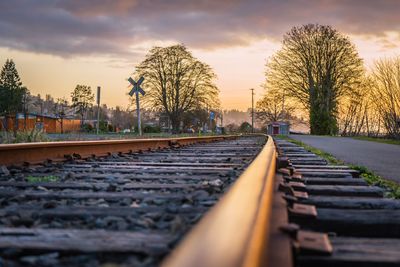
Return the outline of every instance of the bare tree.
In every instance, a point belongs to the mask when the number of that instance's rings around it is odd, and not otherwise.
[[[54,104],[53,108],[53,112],[56,118],[60,123],[61,129],[61,133],[64,133],[64,120],[67,114],[66,115],[66,110],[68,107],[68,103],[65,97],[61,98],[57,98],[56,102]]]
[[[112,110],[110,121],[111,119],[111,123],[115,128],[115,130],[130,129],[134,126],[133,120],[134,121],[135,121],[133,117],[133,112],[128,109],[130,108],[125,109],[125,110],[119,106],[116,106],[116,108]]]
[[[266,77],[268,87],[283,90],[292,98],[301,103],[309,113],[310,128],[312,134],[337,134],[337,121],[338,103],[341,97],[349,93],[355,85],[358,85],[363,74],[363,65],[353,44],[344,36],[329,26],[310,24],[299,27],[294,27],[284,36],[283,45],[280,51],[275,54],[267,65]]]
[[[381,115],[384,127],[388,136],[392,138],[400,139],[400,57],[389,59],[383,59],[379,60],[375,63],[375,67],[373,71],[374,87],[373,94],[373,98]]]
[[[22,105],[22,109],[24,116],[24,130],[28,129],[27,128],[27,119],[30,109],[29,109],[30,107],[33,103],[33,99],[29,91],[26,87],[23,87],[22,90],[23,90]]]
[[[285,100],[286,96],[282,90],[267,89],[266,93],[263,98],[258,101],[256,107],[256,116],[257,120],[264,124],[281,120],[289,120],[291,115],[294,110],[294,108],[292,104]]]
[[[144,61],[139,64],[136,68],[135,76],[145,76],[143,87],[148,91],[143,99],[145,104],[155,110],[162,110],[170,119],[174,132],[178,132],[183,114],[190,110],[204,108],[207,104],[209,108],[217,108],[219,104],[218,97],[218,90],[214,82],[216,76],[212,70],[211,67],[195,58],[184,45],[176,45],[167,47],[155,47],[150,50]]]
[[[342,98],[339,107],[339,114],[338,118],[340,134],[344,136],[355,136],[360,135],[375,136],[379,134],[380,130],[381,119],[374,101],[373,98],[373,81],[370,76],[366,76],[359,85],[352,90],[350,94]]]

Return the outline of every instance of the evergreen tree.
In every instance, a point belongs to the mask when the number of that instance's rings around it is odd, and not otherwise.
[[[9,90],[14,90],[19,89],[22,85],[18,72],[16,69],[14,61],[11,59],[7,59],[5,64],[2,69],[0,76],[0,85],[4,87],[11,89]]]
[[[11,59],[7,59],[5,64],[2,69],[0,76],[0,114],[5,115],[13,115],[17,116],[17,112],[21,111],[22,107],[24,94],[28,92],[27,88],[23,87],[17,70],[14,61]],[[17,124],[15,122],[14,127],[15,132],[16,130]],[[4,126],[7,128],[7,125]]]

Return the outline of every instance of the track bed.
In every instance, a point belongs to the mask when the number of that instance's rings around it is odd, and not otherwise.
[[[292,236],[293,240],[295,266],[299,267],[322,266],[333,266],[337,267],[350,266],[400,266],[400,200],[385,198],[385,190],[380,187],[368,185],[363,179],[359,177],[357,172],[346,166],[339,166],[331,165],[323,159],[301,147],[284,140],[276,139],[276,143],[279,154],[280,167],[284,167],[279,170],[281,182],[280,187],[281,191],[285,193],[284,197],[288,206],[288,220],[291,225],[282,228]]]
[[[265,141],[265,137],[243,137],[237,139],[158,150],[111,154],[107,156],[99,157],[94,156],[83,159],[76,155],[63,162],[49,162],[33,165],[3,167],[0,177],[0,255],[2,263],[6,266],[100,266],[107,263],[118,264],[122,266],[157,266],[184,235],[218,200],[258,153]]]

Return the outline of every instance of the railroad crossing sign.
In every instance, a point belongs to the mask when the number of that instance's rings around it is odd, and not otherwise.
[[[145,95],[145,92],[140,86],[144,80],[144,79],[143,75],[138,81],[139,82],[135,82],[130,76],[128,79],[128,80],[133,86],[132,90],[129,93],[130,96],[133,96],[134,93],[139,92],[143,95]]]
[[[144,80],[144,76],[140,77],[138,81],[136,82],[130,77],[129,76],[128,80],[133,87],[129,93],[130,96],[133,96],[133,94],[136,94],[137,116],[138,118],[138,125],[139,135],[142,135],[141,122],[140,113],[139,94],[139,92],[142,96],[145,95],[145,92],[140,86]]]

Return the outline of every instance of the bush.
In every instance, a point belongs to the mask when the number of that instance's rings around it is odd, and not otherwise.
[[[244,122],[240,125],[239,130],[242,133],[250,133],[252,129],[251,124],[248,123],[248,122]]]
[[[231,123],[229,124],[224,127],[226,130],[226,132],[230,133],[234,133],[238,132],[239,126],[233,123]]]
[[[99,131],[102,132],[109,132],[109,127],[107,126],[109,126],[107,121],[102,120],[102,121],[99,122]]]
[[[84,124],[82,128],[82,131],[85,132],[92,132],[94,131],[94,127],[90,124]]]
[[[158,126],[154,126],[146,125],[145,127],[144,125],[143,132],[146,133],[161,133],[161,128]]]
[[[17,133],[15,137],[13,133],[14,132],[2,132],[1,135],[0,139],[1,143],[19,143],[40,142],[45,142],[49,140],[46,135],[42,130],[33,129],[31,130],[17,131]]]

